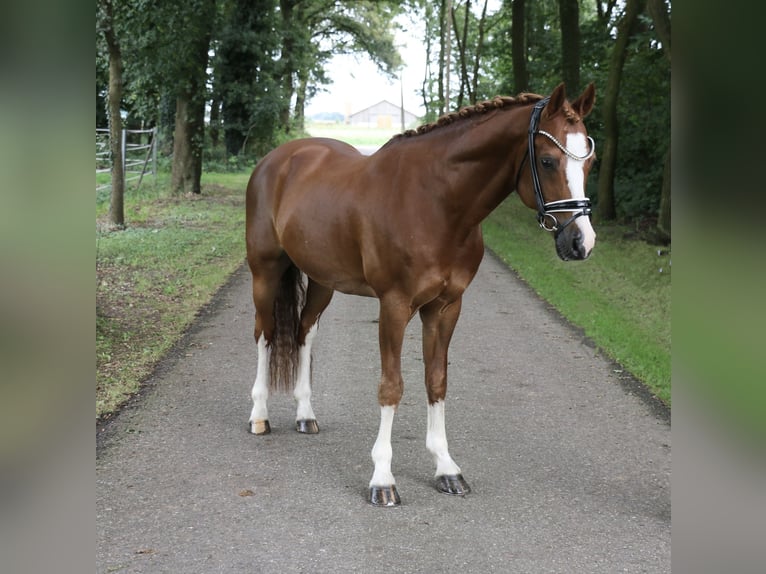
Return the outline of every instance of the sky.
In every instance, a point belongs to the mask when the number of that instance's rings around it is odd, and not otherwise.
[[[426,65],[426,51],[423,43],[424,25],[422,21],[411,20],[409,15],[401,15],[398,20],[401,29],[396,30],[395,43],[399,50],[404,63],[400,78],[390,79],[380,72],[367,55],[353,55],[333,56],[326,69],[326,75],[332,80],[332,84],[324,86],[325,91],[319,93],[306,105],[306,113],[308,117],[321,112],[355,113],[383,100],[399,105],[403,101],[405,110],[421,117],[426,114],[422,96],[419,92],[422,88]],[[488,0],[487,5],[488,15],[497,12],[502,6],[502,0]],[[479,18],[484,2],[473,2],[472,10]]]
[[[409,31],[397,30],[395,39],[404,63],[400,78],[390,79],[380,72],[367,55],[350,55],[334,56],[326,69],[327,76],[334,82],[323,87],[327,91],[318,93],[306,106],[306,115],[310,116],[322,112],[354,113],[386,99],[399,106],[403,97],[405,110],[420,116],[425,114],[422,98],[417,91],[421,89],[425,71],[426,59],[425,49],[422,43],[423,32],[417,28],[415,24],[406,19],[401,22]]]
[[[399,48],[404,64],[400,78],[390,79],[380,72],[366,55],[353,55],[336,56],[331,59],[326,69],[326,74],[334,83],[324,86],[325,91],[315,95],[305,108],[308,117],[321,112],[355,113],[383,100],[399,105],[403,98],[405,110],[421,117],[426,114],[422,96],[419,92],[422,88],[426,65],[426,52],[423,42],[424,26],[422,21],[412,21],[408,15],[402,15],[398,20],[402,29],[396,30],[395,43]],[[501,9],[502,0],[488,0],[487,7],[489,15]],[[483,2],[474,2],[472,11],[479,17],[483,6]]]

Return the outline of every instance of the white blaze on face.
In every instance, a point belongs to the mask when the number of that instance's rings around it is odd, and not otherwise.
[[[565,172],[569,189],[573,199],[585,199],[585,186],[584,163],[585,162],[573,159],[567,156]],[[583,216],[577,218],[574,223],[578,226],[583,236],[583,246],[586,253],[590,253],[595,244],[596,234],[592,227],[588,217]],[[585,156],[590,151],[588,141],[583,133],[572,133],[567,135],[566,148],[574,154],[578,156]]]

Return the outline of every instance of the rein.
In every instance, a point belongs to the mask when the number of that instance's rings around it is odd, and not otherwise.
[[[590,151],[584,156],[579,156],[573,153],[560,143],[556,138],[546,131],[538,130],[542,110],[551,98],[547,97],[537,103],[532,112],[528,134],[528,149],[516,179],[516,188],[523,168],[524,160],[529,159],[533,185],[538,212],[537,218],[541,229],[552,232],[556,236],[580,216],[591,216],[591,203],[588,198],[559,200],[546,203],[543,196],[536,161],[536,155],[534,143],[535,136],[539,134],[548,138],[569,157],[579,161],[583,161],[591,157],[595,149],[595,141],[589,136]],[[575,212],[567,221],[560,225],[554,214],[561,212]]]

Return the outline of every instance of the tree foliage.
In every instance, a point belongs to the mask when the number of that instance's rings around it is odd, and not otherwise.
[[[215,53],[214,84],[219,96],[218,105],[222,105],[222,116],[225,148],[228,155],[239,155],[243,153],[250,133],[263,134],[260,138],[253,138],[266,145],[272,144],[272,135],[276,132],[281,99],[279,89],[277,67],[277,55],[279,51],[279,35],[273,26],[275,19],[275,6],[272,0],[232,0],[226,7]]]
[[[173,147],[174,133],[187,139],[194,155],[206,141],[207,157],[258,158],[281,140],[303,134],[305,105],[328,83],[326,70],[334,54],[366,54],[384,74],[396,75],[402,63],[393,40],[397,17],[405,12],[419,19],[427,66],[421,90],[426,113],[422,121],[432,121],[440,114],[493,96],[528,91],[548,93],[564,79],[572,96],[590,81],[597,85],[597,105],[587,124],[598,145],[598,160],[589,182],[591,195],[600,205],[600,216],[640,221],[659,217],[663,234],[670,232],[670,0],[559,0],[504,0],[494,12],[486,0],[395,1],[351,0],[123,0],[115,5],[114,33],[121,50],[123,75],[121,105],[129,126],[158,126],[165,142],[161,149],[175,162],[181,161]],[[110,54],[103,33],[96,34],[97,125],[105,123]],[[637,6],[635,23],[618,43],[620,26],[628,6]],[[180,105],[191,106],[192,112],[178,113]],[[602,180],[603,191],[595,194],[597,181]],[[185,120],[187,131],[178,130]]]

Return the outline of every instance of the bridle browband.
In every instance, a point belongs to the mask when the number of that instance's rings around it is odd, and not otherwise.
[[[528,134],[528,148],[516,178],[516,186],[518,190],[518,181],[523,168],[524,160],[529,159],[533,185],[538,212],[537,218],[540,226],[544,230],[554,232],[555,237],[579,216],[591,215],[591,203],[588,198],[559,200],[546,203],[543,197],[536,161],[536,155],[534,143],[535,135],[539,134],[548,138],[564,153],[570,158],[580,161],[584,161],[591,157],[595,150],[595,142],[589,135],[587,138],[590,144],[590,151],[584,156],[579,156],[573,153],[560,143],[556,138],[546,131],[538,130],[541,114],[550,97],[546,97],[537,103],[532,112]],[[553,213],[575,212],[565,223],[560,225]]]

